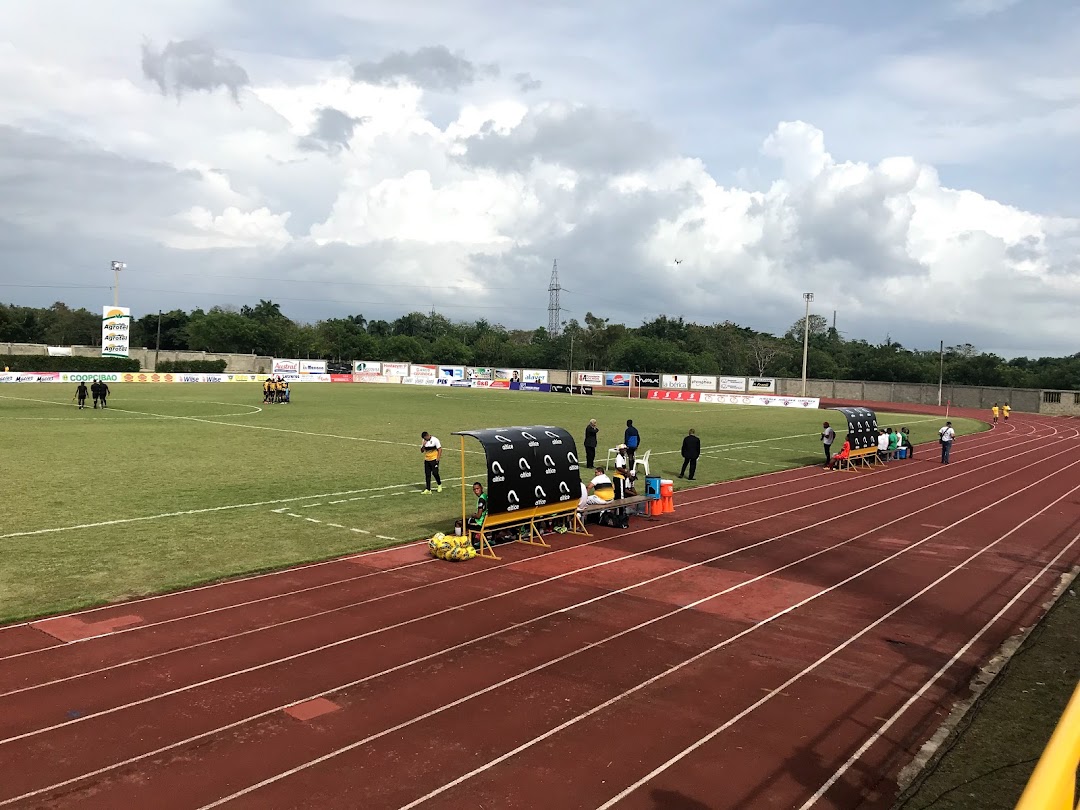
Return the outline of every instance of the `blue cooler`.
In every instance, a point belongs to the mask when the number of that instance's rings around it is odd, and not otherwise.
[[[659,500],[661,496],[661,478],[658,476],[647,476],[645,480],[645,497],[649,500]]]

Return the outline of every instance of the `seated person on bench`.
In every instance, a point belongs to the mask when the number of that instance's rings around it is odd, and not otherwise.
[[[612,481],[605,473],[603,467],[598,467],[594,469],[595,476],[589,483],[588,488],[591,492],[587,499],[587,504],[592,505],[610,503],[614,498],[614,486]]]
[[[888,457],[889,443],[889,436],[883,429],[879,429],[877,440],[877,454],[880,460],[886,461]]]
[[[833,470],[843,461],[849,459],[851,449],[850,434],[845,440],[839,453],[833,455],[829,464],[825,465],[827,469]]]
[[[636,475],[633,469],[629,467],[629,456],[627,446],[622,444],[616,448],[615,471],[612,477],[616,499],[632,496],[636,494],[634,486]]]
[[[473,483],[473,491],[477,499],[477,507],[474,516],[470,517],[467,522],[467,530],[471,533],[477,533],[482,530],[487,511],[487,505],[488,497],[484,491],[483,485],[479,482]]]

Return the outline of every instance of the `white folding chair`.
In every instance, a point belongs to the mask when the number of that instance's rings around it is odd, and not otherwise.
[[[646,476],[650,476],[649,464],[649,460],[651,453],[651,447],[641,458],[635,457],[634,466],[634,470],[636,475],[636,470],[639,466],[643,468]]]
[[[605,463],[605,470],[609,470],[613,469],[612,462],[613,457],[618,455],[618,447],[614,448],[608,448]]]

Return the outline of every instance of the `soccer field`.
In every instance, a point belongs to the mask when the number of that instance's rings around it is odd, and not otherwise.
[[[580,441],[588,419],[597,418],[601,430],[598,463],[603,463],[606,449],[621,441],[626,419],[631,417],[643,435],[642,451],[652,449],[651,474],[674,479],[681,463],[678,449],[688,428],[695,427],[704,445],[696,483],[700,484],[806,465],[822,459],[818,436],[822,419],[843,422],[835,412],[666,402],[501,391],[378,385],[294,384],[291,404],[263,405],[260,385],[238,384],[114,385],[107,411],[75,408],[72,385],[13,385],[0,388],[0,425],[3,429],[7,486],[0,504],[0,622],[80,607],[422,538],[450,529],[461,512],[461,462],[459,430],[514,425],[543,424],[565,427]],[[422,429],[442,440],[444,493],[420,498],[424,472],[419,447]],[[880,425],[910,425],[915,443],[933,438],[941,420],[935,417],[878,414]],[[470,438],[465,445],[465,479],[486,481],[481,445]],[[979,421],[953,420],[959,434],[985,428]]]

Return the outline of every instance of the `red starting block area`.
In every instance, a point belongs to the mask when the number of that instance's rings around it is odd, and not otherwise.
[[[681,492],[677,510],[626,530],[557,537],[549,548],[510,543],[499,560],[438,563],[418,544],[0,629],[0,806],[106,808],[650,808],[844,808],[889,806],[898,774],[962,696],[973,675],[1005,639],[1037,620],[1061,575],[1080,560],[1080,430],[1077,421],[1015,414],[1007,425],[957,442],[950,465],[939,465],[932,448],[863,476],[836,476],[817,466]]]

